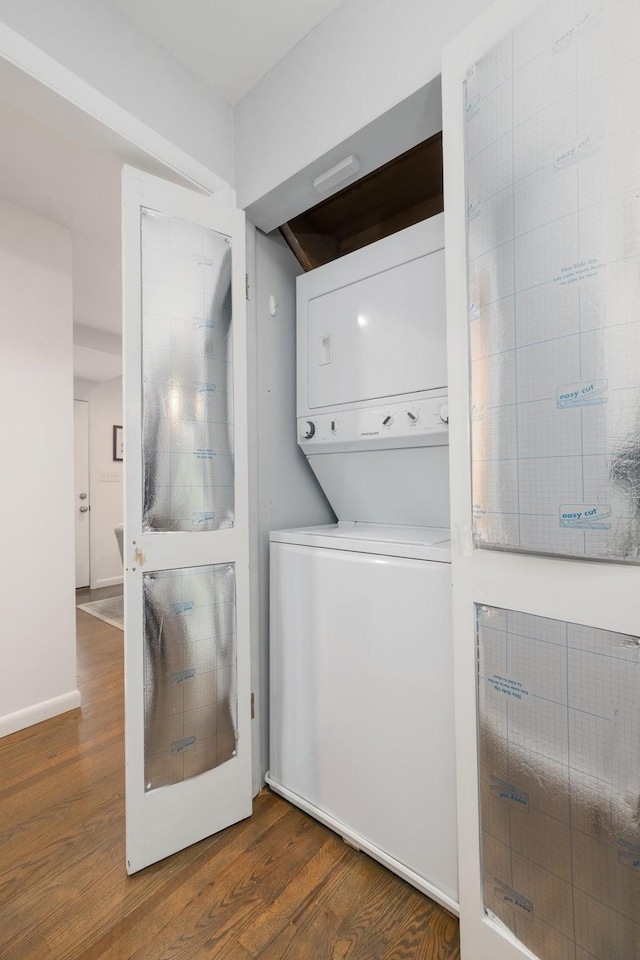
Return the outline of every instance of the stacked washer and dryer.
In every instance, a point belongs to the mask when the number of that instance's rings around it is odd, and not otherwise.
[[[448,476],[448,430],[443,219],[441,214],[297,278],[297,422],[299,443],[338,518],[338,524],[271,533],[270,695],[271,713],[269,786],[451,910],[458,908]]]

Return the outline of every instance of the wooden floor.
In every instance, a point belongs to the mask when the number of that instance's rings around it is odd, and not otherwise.
[[[124,826],[122,632],[78,610],[79,684],[83,698],[83,708],[0,740],[0,957],[4,960],[98,960],[190,960],[195,957],[240,960],[458,960],[458,922],[426,898],[285,801],[264,790],[256,800],[253,817],[131,878],[124,871]]]

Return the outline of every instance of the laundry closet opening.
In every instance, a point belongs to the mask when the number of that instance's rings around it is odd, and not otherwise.
[[[442,133],[438,132],[385,164],[280,226],[280,231],[304,270],[308,271],[345,255],[421,221],[443,212],[443,176]]]
[[[262,762],[268,785],[453,912],[458,912],[448,477],[448,428],[441,132],[436,133],[356,180],[354,154],[335,166],[352,178],[345,188],[281,223],[278,233],[248,232],[250,321],[255,320],[257,501],[258,529],[254,546],[259,555],[261,685],[257,705],[262,731]]]

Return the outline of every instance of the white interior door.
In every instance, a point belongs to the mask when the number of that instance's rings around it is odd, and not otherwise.
[[[124,223],[125,571],[125,664],[127,871],[134,872],[251,814],[247,441],[244,215],[230,206],[126,167],[123,172]]]
[[[461,930],[462,960],[570,957],[579,960],[633,960],[640,942],[637,888],[637,829],[626,798],[636,793],[639,724],[636,682],[640,582],[637,495],[626,483],[637,430],[639,333],[637,311],[640,108],[628,91],[640,63],[637,50],[640,9],[634,0],[595,4],[590,0],[504,0],[492,6],[444,52],[443,89],[453,572]]]
[[[89,402],[74,400],[74,419],[75,475],[74,498],[75,542],[75,558],[76,588],[90,586],[90,528],[89,519],[90,515],[89,486]]]

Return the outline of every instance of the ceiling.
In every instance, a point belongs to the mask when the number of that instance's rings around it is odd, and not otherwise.
[[[168,50],[192,72],[210,85],[220,97],[234,105],[290,50],[321,21],[340,4],[341,0],[183,0],[179,3],[174,0],[110,0],[157,42]]]

